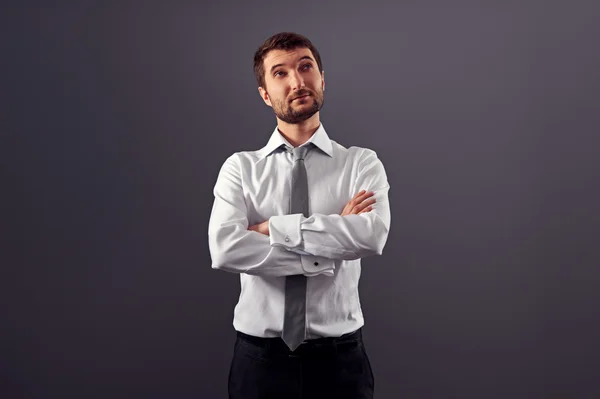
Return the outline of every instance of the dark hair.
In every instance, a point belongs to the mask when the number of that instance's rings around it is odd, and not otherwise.
[[[315,58],[320,72],[323,72],[322,64],[319,52],[309,39],[299,34],[291,32],[281,32],[269,37],[256,51],[254,57],[254,71],[257,83],[261,87],[265,88],[265,82],[264,59],[270,50],[291,50],[302,47],[307,48],[311,51]]]

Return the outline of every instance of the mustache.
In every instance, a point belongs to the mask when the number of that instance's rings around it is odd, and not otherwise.
[[[290,100],[292,101],[298,98],[305,96],[310,96],[313,94],[309,91],[303,90],[301,91],[300,91]]]

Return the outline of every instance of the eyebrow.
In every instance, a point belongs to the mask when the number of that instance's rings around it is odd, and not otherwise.
[[[270,69],[270,73],[271,73],[278,67],[285,65],[286,64],[281,63],[279,64],[273,65]],[[302,57],[296,62],[299,62],[305,59],[312,60],[310,61],[316,62],[309,56],[307,55]]]

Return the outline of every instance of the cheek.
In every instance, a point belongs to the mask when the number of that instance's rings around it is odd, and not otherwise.
[[[287,94],[283,91],[278,90],[273,92],[272,100],[278,102],[285,102],[287,99]]]
[[[317,77],[312,80],[311,79],[310,85],[315,89],[321,90],[322,86],[322,80]]]

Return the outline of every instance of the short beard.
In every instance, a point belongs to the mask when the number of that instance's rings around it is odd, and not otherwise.
[[[299,112],[295,111],[290,103],[286,103],[283,101],[275,101],[273,104],[273,110],[277,118],[289,124],[298,124],[310,118],[323,107],[324,101],[323,92],[309,95],[313,98],[313,106],[306,110]]]

